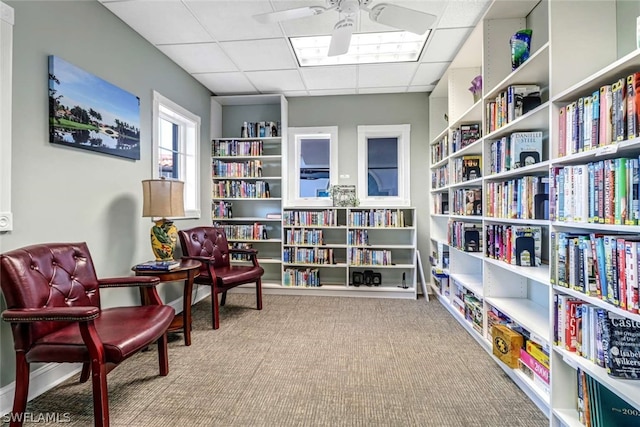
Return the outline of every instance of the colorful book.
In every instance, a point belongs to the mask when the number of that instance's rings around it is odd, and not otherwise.
[[[144,270],[150,270],[167,271],[176,269],[180,267],[180,261],[148,261],[143,263],[137,264],[134,268],[141,271]]]

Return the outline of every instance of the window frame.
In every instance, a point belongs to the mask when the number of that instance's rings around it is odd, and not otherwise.
[[[289,152],[287,164],[288,170],[292,170],[294,178],[288,182],[288,196],[285,204],[288,206],[332,206],[332,201],[331,197],[300,197],[300,156],[301,152],[300,139],[308,139],[326,137],[330,140],[329,145],[330,152],[329,155],[330,165],[329,182],[330,186],[337,184],[339,175],[338,164],[338,126],[318,126],[314,127],[288,127]]]
[[[14,9],[0,1],[0,54],[2,59],[0,69],[0,176],[0,233],[13,231],[13,216],[11,204],[11,192],[12,188],[11,177],[12,125],[12,75],[13,41]]]
[[[184,154],[180,155],[179,179],[185,182],[185,215],[182,219],[197,219],[201,218],[200,195],[201,182],[200,173],[200,150],[201,118],[157,92],[153,90],[152,147],[152,177],[157,180],[160,176],[158,168],[159,159],[160,137],[159,127],[161,118],[169,121],[178,125],[178,143],[180,147],[179,152]],[[188,170],[187,163],[184,157],[192,154],[194,158],[193,163],[193,171]],[[187,206],[188,197],[193,198],[193,206]],[[189,181],[189,176],[193,177],[193,182]],[[193,146],[188,146],[193,140]]]
[[[411,128],[410,124],[403,124],[399,125],[361,125],[357,126],[358,149],[358,198],[361,206],[410,206],[410,132]],[[369,138],[397,138],[398,144],[398,196],[368,196],[368,147],[367,142]]]

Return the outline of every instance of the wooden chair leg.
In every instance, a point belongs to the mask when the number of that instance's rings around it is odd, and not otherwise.
[[[18,427],[23,425],[23,415],[26,409],[29,385],[29,379],[30,367],[26,360],[25,356],[23,352],[18,352],[16,355],[16,380],[14,400],[12,414],[10,420],[10,427]]]
[[[262,310],[262,296],[261,283],[261,279],[258,279],[256,282],[256,292],[257,306],[257,310]]]
[[[215,289],[213,290],[212,301],[212,325],[213,329],[218,329],[219,327],[219,314],[218,295],[215,291]]]
[[[166,332],[157,340],[158,350],[159,368],[160,376],[167,376],[169,372],[168,356],[167,345],[167,334]]]
[[[105,364],[97,360],[92,360],[92,383],[95,427],[109,427],[109,422],[108,395],[106,376],[107,376]]]
[[[226,291],[222,293],[221,299],[220,306],[224,306],[226,302],[226,300],[227,292]]]
[[[91,371],[91,366],[89,362],[84,362],[83,365],[81,373],[79,383],[84,383],[89,379]]]

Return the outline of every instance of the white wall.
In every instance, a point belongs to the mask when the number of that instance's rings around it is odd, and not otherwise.
[[[428,120],[429,116],[428,95],[424,93],[408,93],[402,94],[354,95],[293,98],[289,98],[289,127],[338,126],[339,156],[339,175],[349,175],[349,179],[341,179],[338,183],[357,185],[358,158],[357,147],[357,125],[386,125],[411,124],[411,162],[410,166],[411,176],[411,205],[416,207],[418,232],[418,248],[421,253],[423,266],[428,266],[429,244],[429,192],[430,172],[428,168],[429,150]]]
[[[210,92],[96,1],[7,1],[15,9],[13,79],[12,209],[14,220],[14,230],[0,235],[0,252],[40,242],[87,242],[99,277],[131,275],[130,266],[152,258],[149,238],[150,220],[142,217],[142,199],[141,180],[151,178],[151,130],[152,90],[157,91],[202,118],[202,171],[209,171]],[[141,160],[136,161],[48,143],[48,88],[47,55],[56,55],[140,97],[141,125]],[[3,322],[0,326],[0,357],[2,361],[0,388],[14,381],[14,360],[13,343],[9,325]],[[111,289],[103,293],[103,305],[108,306],[137,303],[138,297],[135,291]],[[179,228],[209,222],[209,184],[204,181],[201,195],[203,216],[200,221],[176,221]],[[162,298],[169,301],[181,297],[181,285],[169,284],[161,287]],[[4,301],[0,297],[0,309],[5,308]]]

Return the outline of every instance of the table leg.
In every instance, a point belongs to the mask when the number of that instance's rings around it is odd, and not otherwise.
[[[193,270],[188,272],[188,275],[184,285],[183,306],[183,327],[185,343],[186,346],[190,346],[191,342],[192,316],[191,317],[192,295],[193,285],[195,274]]]

